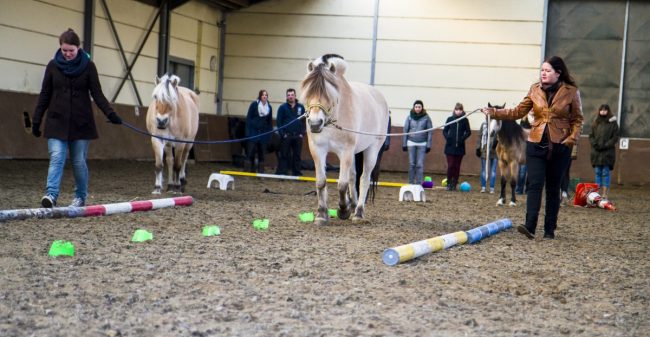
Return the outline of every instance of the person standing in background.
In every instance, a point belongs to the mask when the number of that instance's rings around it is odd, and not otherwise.
[[[481,169],[480,178],[481,188],[480,192],[485,194],[487,182],[486,171],[486,160],[488,145],[488,136],[489,128],[485,120],[481,125],[479,132],[480,132],[481,136],[477,138],[476,154],[481,160]],[[496,134],[490,134],[490,155],[489,165],[490,193],[493,195],[496,178],[497,157],[496,152]]]
[[[272,108],[268,100],[268,92],[263,89],[258,92],[258,98],[250,104],[247,114],[246,123],[246,137],[259,137],[251,139],[247,141],[247,154],[250,170],[250,172],[264,172],[264,162],[267,146],[271,138],[271,134],[260,135],[272,130]],[[257,169],[255,162],[257,154]]]
[[[432,131],[408,135],[404,134],[402,142],[403,151],[408,151],[409,164],[408,179],[409,184],[420,184],[423,182],[424,168],[424,160],[425,154],[430,152],[432,141]],[[404,123],[404,133],[410,133],[430,129],[432,128],[432,122],[425,109],[421,100],[416,100],[411,110]]]
[[[591,154],[591,163],[595,170],[595,181],[600,187],[600,195],[604,198],[608,198],[608,194],[610,186],[610,173],[614,166],[616,157],[616,153],[615,148],[619,138],[619,130],[616,118],[611,111],[609,105],[603,103],[596,113],[596,117],[592,123],[591,130],[589,137],[592,149]]]
[[[286,92],[286,102],[281,105],[278,109],[276,123],[281,138],[280,153],[280,158],[276,172],[279,175],[286,175],[289,168],[291,168],[293,176],[301,176],[301,154],[304,136],[306,132],[305,120],[295,122],[294,121],[304,114],[305,110],[304,106],[297,101],[295,89],[289,88]],[[283,129],[283,127],[293,122],[295,123]]]
[[[465,140],[470,137],[471,133],[470,125],[467,118],[463,118],[465,114],[463,106],[461,103],[456,103],[453,113],[446,121],[446,125],[443,130],[443,135],[446,141],[444,152],[446,154],[448,167],[447,170],[447,191],[455,191],[459,179],[461,163],[464,155],[465,155]],[[451,123],[457,120],[459,122]]]
[[[41,89],[32,120],[32,133],[36,138],[41,136],[40,128],[44,114],[46,113],[44,135],[47,139],[48,151],[50,157],[45,194],[41,200],[41,205],[47,209],[56,206],[60,191],[60,186],[67,155],[69,150],[75,184],[75,196],[70,206],[75,208],[85,206],[88,190],[88,179],[87,154],[90,140],[98,138],[90,96],[112,124],[122,124],[122,120],[115,112],[104,95],[99,81],[97,69],[89,54],[80,48],[80,38],[71,28],[59,35],[60,47],[46,67]]]

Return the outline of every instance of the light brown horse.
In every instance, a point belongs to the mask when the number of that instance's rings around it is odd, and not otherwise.
[[[492,120],[490,124],[489,129],[492,134],[496,133],[497,141],[496,152],[499,170],[501,174],[501,187],[500,196],[496,206],[502,206],[505,202],[505,196],[506,182],[509,181],[511,189],[511,200],[508,206],[516,206],[516,201],[515,190],[519,174],[520,165],[525,164],[526,158],[526,134],[524,130],[517,122],[510,120]],[[494,106],[496,108],[503,108],[503,106]],[[489,108],[492,106],[488,103]]]
[[[315,165],[318,208],[315,223],[321,225],[328,223],[326,168],[326,157],[329,152],[336,154],[341,162],[338,183],[339,201],[338,218],[348,219],[355,208],[353,220],[358,221],[364,219],[364,207],[370,184],[370,175],[377,161],[378,154],[384,142],[385,136],[388,124],[389,112],[386,100],[378,90],[366,84],[354,82],[348,82],[344,76],[347,64],[341,56],[333,54],[326,54],[308,64],[308,73],[302,82],[302,101],[306,103],[308,115],[307,122],[308,145]],[[355,187],[356,170],[354,163],[354,155],[363,151],[363,172],[361,176],[359,196]],[[375,135],[365,135],[356,132],[370,133]],[[334,126],[354,131],[352,132],[343,130]]]
[[[174,75],[165,75],[161,78],[156,78],[156,86],[153,92],[153,100],[148,109],[146,123],[149,133],[167,138],[192,141],[195,137],[198,129],[199,117],[199,96],[189,89],[179,86],[180,78]],[[151,136],[151,141],[155,156],[155,187],[152,194],[160,194],[163,186],[163,155],[165,155],[168,168],[168,185],[167,190],[176,193],[184,192],[184,187],[186,183],[186,162],[193,144],[176,142],[164,140]]]

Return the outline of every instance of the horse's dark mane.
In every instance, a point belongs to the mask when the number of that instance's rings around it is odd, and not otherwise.
[[[327,61],[331,58],[337,58],[344,59],[343,57],[337,54],[326,54],[322,56],[321,59],[323,63],[327,64]]]

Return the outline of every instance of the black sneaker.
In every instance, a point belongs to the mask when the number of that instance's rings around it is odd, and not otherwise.
[[[545,239],[549,239],[551,240],[555,238],[555,235],[552,233],[545,233],[543,237]]]
[[[526,226],[524,225],[518,225],[517,228],[518,232],[525,235],[528,239],[534,239],[534,234],[530,232]]]
[[[42,207],[47,208],[51,208],[56,206],[56,200],[52,195],[46,194],[48,195],[43,196],[41,200],[41,203]]]

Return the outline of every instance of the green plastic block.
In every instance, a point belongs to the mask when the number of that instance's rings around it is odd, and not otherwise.
[[[204,226],[202,230],[203,237],[204,236],[208,237],[211,236],[215,236],[220,235],[220,227],[218,226]]]
[[[256,219],[253,221],[253,225],[254,229],[259,230],[267,230],[269,225],[269,219]]]
[[[154,239],[153,238],[153,234],[143,229],[139,229],[134,232],[132,239],[132,242],[142,242],[146,241]]]
[[[75,250],[74,246],[71,242],[67,241],[57,240],[52,243],[48,255],[53,257],[60,256],[74,256],[75,252]]]

